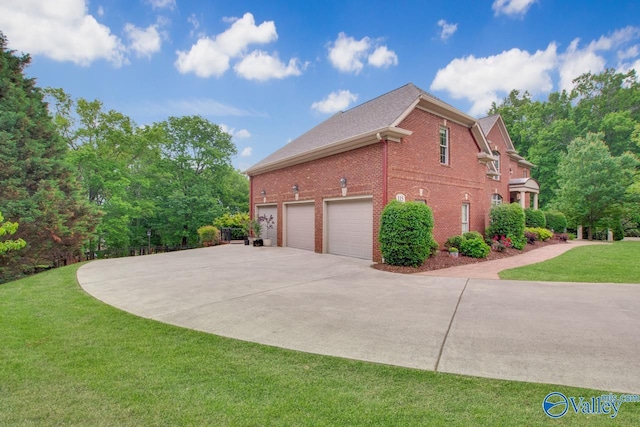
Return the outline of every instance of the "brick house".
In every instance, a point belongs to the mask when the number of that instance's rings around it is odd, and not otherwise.
[[[381,261],[378,239],[380,216],[385,205],[391,200],[424,202],[434,211],[434,237],[441,246],[448,237],[470,230],[484,232],[489,220],[488,215],[492,204],[519,201],[523,207],[531,204],[537,209],[538,184],[529,176],[532,165],[516,153],[501,116],[496,115],[477,120],[411,84],[399,88],[344,112],[337,113],[245,171],[250,178],[250,204],[252,217],[274,216],[273,229],[263,230],[263,237],[269,237],[278,245]]]

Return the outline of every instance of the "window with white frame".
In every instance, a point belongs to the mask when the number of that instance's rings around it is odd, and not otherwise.
[[[469,230],[469,218],[470,206],[467,202],[462,204],[461,216],[462,222],[461,220],[462,226],[462,233],[468,232]]]
[[[493,194],[492,197],[491,204],[495,206],[496,205],[500,205],[503,203],[503,199],[501,195],[497,194]]]
[[[449,131],[447,128],[441,127],[439,132],[440,140],[440,163],[444,165],[449,165]]]
[[[500,168],[500,153],[497,151],[493,151],[492,153],[495,158],[496,156],[496,160],[493,161],[495,167],[498,174],[498,175],[493,177],[494,180],[500,180],[500,173],[501,175]]]

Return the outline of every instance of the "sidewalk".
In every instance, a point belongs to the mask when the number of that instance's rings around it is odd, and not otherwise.
[[[541,262],[558,256],[575,247],[596,244],[609,244],[605,242],[582,240],[573,240],[565,244],[559,244],[547,246],[524,253],[523,254],[496,260],[477,263],[418,273],[416,275],[443,277],[471,278],[480,279],[500,279],[498,273],[504,270]]]

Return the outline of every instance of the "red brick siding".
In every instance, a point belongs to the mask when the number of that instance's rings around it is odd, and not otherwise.
[[[278,203],[278,245],[282,246],[284,228],[282,203],[296,201],[292,189],[294,184],[298,184],[299,194],[298,201],[315,201],[315,251],[321,253],[323,249],[323,200],[330,198],[342,198],[342,191],[339,180],[344,176],[347,180],[347,197],[368,195],[373,196],[373,241],[372,256],[374,260],[380,261],[379,246],[377,238],[380,216],[382,209],[382,144],[375,144],[362,148],[270,172],[252,177],[253,185],[253,206],[263,204],[262,190],[266,190],[266,203]]]
[[[509,177],[522,177],[524,168],[508,158],[506,141],[496,125],[488,136],[492,151],[497,146],[501,156],[501,176],[498,181],[487,177],[487,166],[478,162],[477,155],[480,150],[468,128],[425,111],[416,109],[403,120],[399,127],[413,131],[412,135],[405,137],[400,143],[388,142],[387,187],[387,200],[394,200],[399,193],[404,194],[407,201],[424,199],[433,211],[435,224],[434,237],[442,246],[448,237],[461,234],[461,210],[463,202],[470,205],[470,229],[483,233],[489,222],[492,194],[499,193],[505,203],[509,203]],[[374,261],[381,261],[378,239],[378,231],[381,212],[383,208],[382,144],[376,144],[358,149],[252,177],[253,200],[254,206],[263,202],[261,191],[266,190],[266,203],[278,203],[278,245],[282,245],[283,221],[283,202],[295,201],[292,186],[297,183],[299,190],[299,201],[315,200],[315,252],[323,252],[323,199],[341,197],[340,177],[347,178],[348,197],[360,195],[373,195],[373,240],[372,257]],[[443,126],[449,129],[449,165],[440,165],[440,143],[439,130]],[[513,173],[509,174],[510,166]]]

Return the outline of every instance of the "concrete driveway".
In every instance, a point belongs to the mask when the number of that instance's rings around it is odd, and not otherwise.
[[[257,248],[240,245],[224,246],[148,256],[95,261],[78,269],[78,280],[87,292],[106,303],[143,317],[224,336],[302,351],[436,371],[485,377],[586,387],[615,392],[640,393],[640,364],[636,361],[640,350],[640,285],[606,284],[538,283],[393,274],[371,269],[369,261],[286,248]]]

